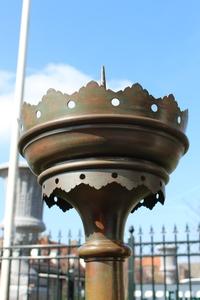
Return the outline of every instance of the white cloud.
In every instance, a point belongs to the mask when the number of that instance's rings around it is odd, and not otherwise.
[[[108,87],[109,88],[115,91],[123,90],[125,87],[132,86],[132,82],[128,80],[112,80],[110,81],[109,81],[107,85]]]
[[[34,103],[38,103],[49,88],[53,88],[60,91],[64,92],[71,93],[87,83],[87,82],[91,80],[90,76],[87,75],[72,67],[67,65],[57,64],[49,64],[43,69],[38,71],[31,74],[26,77],[24,98],[26,102]],[[13,103],[14,99],[14,83],[15,75],[10,72],[0,70],[0,135],[1,143],[9,141],[10,135],[11,119],[14,112],[14,107]]]
[[[42,70],[33,74],[28,76],[26,80],[25,87],[25,95],[24,97],[25,101],[33,103],[38,103],[49,88],[53,88],[62,92],[68,93],[72,93],[77,90],[82,86],[84,86],[87,82],[91,80],[91,77],[83,73],[71,66],[60,64],[49,64]]]
[[[57,90],[70,94],[77,90],[88,82],[93,79],[88,75],[82,72],[71,66],[62,64],[50,64],[46,66],[46,67],[27,76],[25,84],[25,90],[24,97],[25,101],[33,104],[38,103],[49,88],[53,88]],[[14,105],[13,107],[14,91],[14,83],[15,75],[9,72],[0,70],[0,137],[1,143],[5,142],[9,140],[10,133],[11,117],[13,113]],[[131,85],[130,81],[124,80],[113,80],[107,83],[108,87],[114,90],[118,90],[122,89],[126,86]]]
[[[0,70],[0,94],[4,94],[9,93],[12,89],[14,83],[14,79],[15,77],[13,73],[6,71]]]
[[[0,137],[1,141],[3,136],[3,142],[9,138],[9,132],[11,120],[11,115],[13,112],[12,108],[13,94],[14,79],[15,77],[13,73],[5,71],[0,70]]]
[[[13,102],[13,93],[10,93],[6,94],[0,95],[0,139],[2,143],[2,137],[4,141],[9,139],[10,132],[11,120],[13,113],[13,108],[12,110]]]

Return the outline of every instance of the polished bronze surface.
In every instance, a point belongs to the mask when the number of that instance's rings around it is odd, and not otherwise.
[[[52,89],[48,91],[39,104],[35,105],[24,104],[22,112],[22,133],[19,143],[20,152],[27,160],[31,169],[38,177],[38,181],[42,185],[43,197],[49,207],[56,205],[65,211],[73,207],[78,211],[84,226],[86,238],[86,242],[79,250],[80,256],[86,260],[86,300],[124,300],[123,273],[123,260],[130,255],[130,250],[123,242],[124,227],[128,215],[141,206],[152,209],[157,202],[164,203],[165,195],[165,186],[168,182],[170,173],[175,169],[181,156],[185,154],[188,148],[188,140],[184,133],[187,123],[187,111],[181,111],[172,95],[157,99],[152,96],[138,84],[129,87],[122,91],[115,92],[106,88],[105,73],[103,68],[102,73],[102,85],[91,82],[72,95],[63,94]]]
[[[101,261],[88,261],[86,264],[86,299],[101,300],[125,300],[124,294],[123,269],[123,261],[119,260],[106,260],[102,259]]]

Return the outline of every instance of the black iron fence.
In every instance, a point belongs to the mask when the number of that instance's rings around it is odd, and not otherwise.
[[[200,225],[196,232],[190,231],[187,225],[185,232],[180,234],[175,226],[172,233],[166,233],[164,226],[159,236],[155,234],[152,227],[147,235],[142,232],[141,227],[138,233],[134,232],[133,226],[130,229],[128,243],[132,249],[133,255],[124,264],[126,295],[127,300],[152,299],[178,299],[182,300],[187,299],[200,299]],[[9,300],[21,300],[26,299],[33,300],[61,300],[65,299],[72,300],[84,300],[84,282],[85,265],[84,261],[78,257],[78,248],[81,244],[81,236],[76,240],[72,240],[70,233],[66,243],[61,241],[61,235],[56,243],[46,236],[40,238],[37,245],[19,245],[11,247],[9,260],[11,261],[10,274],[10,290]],[[3,259],[3,248],[0,248],[0,264]]]
[[[140,228],[138,233],[134,235],[134,229],[130,227],[130,235],[128,243],[133,250],[133,255],[129,258],[128,265],[128,300],[137,299],[200,299],[200,227],[199,225],[196,232],[190,230],[187,225],[184,233],[181,233],[181,239],[179,238],[180,234],[175,226],[172,233],[167,233],[163,225],[159,238],[154,232],[153,228],[150,228],[148,235],[148,239],[144,239],[142,229]]]

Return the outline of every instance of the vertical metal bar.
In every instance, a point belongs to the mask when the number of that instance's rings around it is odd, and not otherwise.
[[[18,271],[17,286],[17,300],[21,300],[19,299],[20,289],[20,284],[21,268],[21,261],[23,261],[19,258],[21,257],[23,252],[21,247],[20,249],[19,247],[18,254],[19,254],[17,258],[16,257],[16,261],[18,261]],[[12,259],[11,261],[11,267],[12,265]]]
[[[81,300],[82,298],[81,291],[82,293],[82,284],[81,269],[80,259],[78,256],[77,260],[78,266],[78,280],[77,278],[78,282],[78,300]]]
[[[162,231],[162,239],[163,255],[163,261],[164,277],[164,299],[167,300],[167,290],[166,275],[166,241],[165,237],[166,233],[165,227],[163,224]]]
[[[10,299],[10,292],[11,278],[11,263],[9,263],[9,271],[8,286],[8,299]],[[13,256],[13,250],[11,246],[9,250],[10,256],[8,259],[9,261]],[[11,249],[11,253],[10,251]]]
[[[63,279],[61,275],[60,282],[60,299],[62,300],[63,298]],[[61,264],[60,264],[62,267],[62,263],[63,259],[61,259]]]
[[[16,78],[15,95],[15,116],[13,120],[12,127],[11,141],[10,150],[9,169],[8,173],[7,186],[5,213],[4,232],[4,257],[6,258],[10,256],[10,248],[9,248],[12,244],[12,238],[14,221],[13,220],[16,183],[18,162],[18,145],[19,131],[18,120],[20,119],[21,111],[21,105],[23,100],[24,84],[25,70],[26,54],[27,46],[28,26],[29,20],[30,4],[31,0],[23,0],[22,12],[21,23],[19,44],[18,57]],[[10,265],[10,260],[5,258],[2,262],[1,271],[1,300],[8,300],[9,294],[9,287]]]
[[[77,260],[77,264],[74,266],[78,265],[78,276],[77,280],[78,284],[78,300],[82,299],[80,298],[81,296],[81,289],[82,285],[81,280],[80,263],[80,258],[75,259]],[[80,247],[81,241],[81,232],[79,229],[78,236],[78,245],[76,246]]]
[[[60,300],[59,293],[59,260],[57,256],[57,262],[56,273],[56,297],[57,299],[55,300]],[[60,250],[61,249],[57,248],[57,255],[58,257],[60,254]]]
[[[51,271],[50,268],[50,254],[51,248],[49,247],[48,248],[47,251],[48,258],[47,261],[47,289],[46,296],[46,300],[49,300],[50,299],[49,292],[49,288],[50,284],[48,283],[50,283],[49,276]],[[48,247],[49,245],[50,243],[48,238],[48,240]]]
[[[188,266],[189,280],[189,284],[190,298],[192,298],[192,289],[191,274],[191,261],[190,257],[191,259],[190,254],[190,243],[189,234],[190,232],[188,224],[186,226],[186,234],[187,250],[187,258]]]
[[[60,290],[60,259],[59,257],[61,253],[61,249],[59,246],[57,249],[57,256],[58,254],[57,261],[57,299],[55,300],[61,299]],[[58,243],[60,246],[61,242],[61,231],[59,231],[58,236]]]
[[[11,281],[11,271],[12,261],[14,260],[13,255],[13,249],[11,246],[9,249],[10,257],[6,259],[9,259],[10,261],[9,267],[9,271],[8,286],[8,300],[10,299],[10,286],[12,282]],[[2,256],[2,261],[1,259],[2,263],[5,258],[4,257],[4,256]]]
[[[155,278],[154,267],[155,269],[154,262],[154,236],[153,238],[154,232],[152,225],[150,228],[150,234],[151,244],[150,242],[151,248],[151,269],[152,273],[151,271],[152,275],[151,273],[152,279],[152,285],[153,299],[155,299]]]
[[[73,299],[71,295],[71,282],[70,271],[69,273],[70,269],[70,262],[69,257],[70,253],[71,237],[71,230],[69,230],[68,233],[68,240],[67,255],[67,284],[68,282],[67,289],[67,294],[68,298],[66,299],[70,300],[74,300]]]
[[[142,234],[142,229],[140,226],[139,231],[139,252],[140,266],[140,270],[139,268],[140,272],[139,271],[140,275],[140,292],[141,294],[140,299],[143,300],[143,247],[142,236],[143,232]]]
[[[128,300],[135,300],[135,282],[134,275],[135,269],[134,265],[135,259],[135,247],[134,234],[133,236],[134,231],[134,227],[132,225],[129,229],[130,237],[129,235],[128,244],[131,249],[132,249],[132,253],[130,257],[128,259]]]
[[[28,258],[27,263],[28,261],[28,279],[27,286],[28,284],[27,289],[27,300],[31,299],[30,298],[30,289],[29,291],[30,285],[30,260],[32,259]],[[31,250],[30,249],[28,253],[30,257],[31,252],[30,254]]]
[[[177,256],[178,249],[177,234],[178,232],[177,227],[178,226],[174,225],[174,234],[175,250],[176,252],[175,257],[176,273],[176,282],[177,298],[179,295],[179,277],[178,262],[178,254]]]
[[[38,270],[37,279],[37,283],[36,298],[38,300],[40,300],[39,297],[40,281],[40,264],[41,262],[39,257],[38,259]],[[42,249],[38,248],[38,256],[42,255],[41,254],[41,250]]]

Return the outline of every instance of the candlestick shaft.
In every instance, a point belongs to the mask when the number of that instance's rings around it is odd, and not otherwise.
[[[124,300],[124,293],[123,270],[123,260],[103,260],[99,261],[86,261],[86,299],[89,300]]]
[[[136,196],[143,194],[146,191],[144,187],[138,187],[129,192],[127,189],[116,183],[112,183],[98,190],[87,185],[80,185],[68,193],[68,201],[76,208],[80,215],[84,226],[86,238],[86,242],[79,250],[80,257],[84,258],[86,263],[86,300],[125,300],[124,290],[123,269],[124,259],[129,256],[131,252],[130,248],[123,243],[124,226],[128,215],[133,206],[137,203]]]

